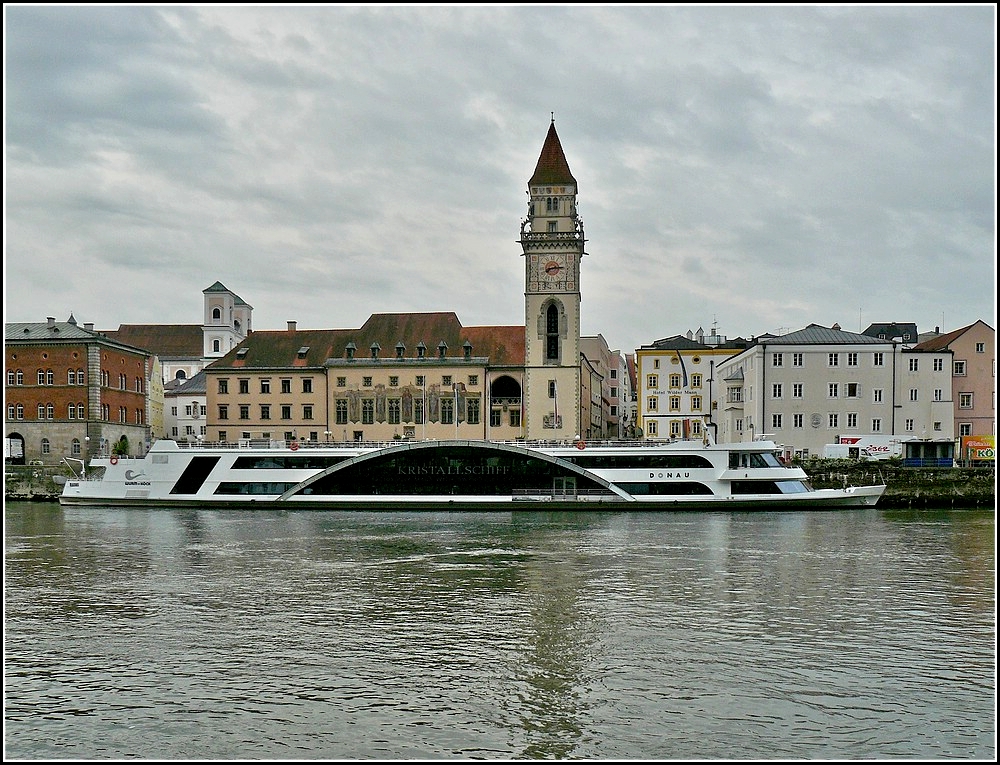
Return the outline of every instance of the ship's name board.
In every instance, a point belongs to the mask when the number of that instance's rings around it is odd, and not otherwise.
[[[407,465],[397,467],[397,475],[504,475],[510,473],[510,466],[468,465],[451,466],[431,465]]]

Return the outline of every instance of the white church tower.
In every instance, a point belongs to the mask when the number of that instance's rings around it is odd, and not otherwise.
[[[252,330],[251,321],[252,307],[218,281],[204,291],[203,342],[203,355],[205,359],[221,358],[244,339]]]
[[[577,183],[570,170],[557,134],[553,119],[532,177],[528,182],[528,217],[522,221],[520,242],[525,260],[525,333],[524,432],[527,439],[577,440],[581,435],[580,286],[580,263],[584,254],[585,240],[582,220],[577,214]]]

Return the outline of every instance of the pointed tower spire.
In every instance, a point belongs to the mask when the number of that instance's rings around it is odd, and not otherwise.
[[[572,175],[555,128],[554,114],[535,169],[533,174],[529,181],[529,185],[555,185],[576,184],[576,180]]]

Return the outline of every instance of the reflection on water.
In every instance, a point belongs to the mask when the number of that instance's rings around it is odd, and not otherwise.
[[[293,759],[522,759],[992,758],[995,753],[995,527],[993,511],[881,511],[866,509],[825,513],[396,513],[86,510],[41,503],[9,503],[5,509],[5,756],[14,758]]]

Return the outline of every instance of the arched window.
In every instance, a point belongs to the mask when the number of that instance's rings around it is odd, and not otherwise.
[[[50,454],[51,450],[50,442],[48,438],[42,438],[41,443],[41,452],[44,456]]]
[[[217,307],[212,309],[212,318],[214,323],[220,323],[222,316],[220,308]]]
[[[82,454],[81,443],[79,439],[74,438],[71,443],[71,454],[78,457]]]
[[[218,353],[221,349],[221,345],[219,340],[214,338],[213,343],[213,352]]]
[[[560,355],[559,334],[559,313],[557,308],[554,304],[549,306],[546,312],[546,360],[558,360]]]

